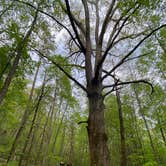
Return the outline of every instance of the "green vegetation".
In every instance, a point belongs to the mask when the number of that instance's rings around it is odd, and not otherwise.
[[[123,1],[117,0],[49,0],[0,0],[0,166],[59,166],[61,161],[71,166],[166,166],[166,65],[166,4],[164,0],[127,0]]]

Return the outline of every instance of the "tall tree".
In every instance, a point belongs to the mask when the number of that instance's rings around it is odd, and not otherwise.
[[[16,146],[18,142],[22,132],[25,127],[25,125],[28,119],[28,117],[30,113],[30,107],[32,100],[33,95],[36,82],[38,73],[39,72],[40,62],[41,64],[40,60],[35,74],[33,84],[32,82],[32,87],[30,92],[29,99],[28,99],[25,111],[21,121],[20,126],[17,131],[12,145],[8,158],[7,163],[10,161],[10,158],[11,160],[15,152]]]
[[[13,77],[17,68],[21,57],[23,53],[24,48],[26,47],[30,36],[33,31],[35,24],[36,24],[38,12],[38,8],[35,13],[34,20],[33,20],[29,29],[25,35],[22,40],[19,41],[14,53],[15,58],[8,74],[6,78],[3,86],[0,90],[0,105],[1,105],[4,98],[7,92]]]
[[[111,2],[106,0],[102,1],[97,0],[95,1],[83,0],[78,3],[77,10],[79,12],[74,12],[76,8],[74,4],[77,1],[71,0],[66,0],[64,1],[57,1],[56,8],[59,4],[67,17],[65,22],[59,21],[54,14],[53,6],[44,1],[42,1],[45,6],[45,9],[37,9],[41,13],[46,15],[42,17],[50,22],[50,26],[53,20],[62,28],[67,31],[72,42],[69,42],[69,47],[66,52],[71,54],[66,58],[70,58],[69,64],[58,62],[54,55],[54,51],[44,52],[46,51],[38,51],[41,57],[46,58],[53,63],[53,64],[86,93],[88,101],[89,113],[87,124],[88,124],[87,129],[89,141],[89,146],[91,162],[91,166],[111,166],[109,150],[107,143],[107,138],[104,113],[105,109],[104,98],[120,86],[134,83],[144,83],[153,86],[146,80],[141,79],[139,80],[131,80],[123,81],[124,77],[114,82],[112,73],[116,71],[118,73],[128,61],[138,58],[136,51],[145,40],[149,38],[159,30],[166,27],[166,24],[154,25],[151,27],[145,26],[149,23],[149,18],[148,16],[157,11],[156,5],[162,1],[149,1],[143,0],[139,1],[131,0],[124,1],[112,0]],[[81,83],[82,79],[77,79],[76,75],[72,76],[72,72],[70,72],[65,69],[66,65],[72,66],[73,71],[76,69],[82,69],[84,76],[84,82]],[[35,2],[21,1],[17,0],[15,1],[27,5],[36,10],[37,8]],[[107,64],[110,64],[110,59],[115,59],[116,63],[115,65],[109,68]],[[70,26],[66,26],[66,22],[70,24]],[[74,58],[75,60],[73,65],[72,61]]]

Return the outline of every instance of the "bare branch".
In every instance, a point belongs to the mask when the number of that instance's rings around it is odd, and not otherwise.
[[[150,51],[152,52],[145,53],[138,56],[129,58],[124,61],[125,62],[131,61],[132,60],[137,59],[141,57],[146,56],[152,53],[154,51]]]
[[[153,30],[147,35],[139,42],[138,43],[128,54],[124,56],[125,57],[121,59],[108,73],[111,73],[124,63],[127,58],[133,53],[134,53],[137,48],[148,38],[152,35],[154,34],[152,33],[154,33],[160,29],[164,27],[166,27],[166,24],[164,24],[162,25],[157,28]],[[107,74],[103,76],[102,80],[103,80],[109,75]]]
[[[110,94],[111,93],[115,91],[116,91],[115,87],[112,88],[112,89],[103,95],[103,99],[104,98]],[[118,90],[122,89],[122,87],[118,87],[117,90]]]
[[[146,80],[141,79],[139,80],[129,81],[116,83],[111,85],[107,85],[103,86],[103,89],[106,88],[114,87],[113,88],[116,86],[126,85],[131,84],[143,83],[149,85],[151,88],[151,93],[155,92],[154,91],[153,85],[149,82]]]
[[[57,63],[50,57],[44,55],[43,53],[36,49],[34,49],[38,54],[40,57],[43,57],[52,62],[52,64],[53,64],[61,71],[71,80],[77,84],[75,85],[77,85],[83,90],[87,93],[87,89],[79,82],[74,78],[67,72],[63,69],[61,65]]]
[[[108,44],[107,48],[100,63],[102,64],[104,61],[109,51],[112,47],[114,43],[114,42],[119,35],[121,31],[125,25],[125,24],[129,19],[137,10],[140,6],[139,4],[133,11],[130,15],[129,13],[129,16],[126,17],[120,27],[117,32],[113,38],[110,43],[108,41],[109,45]],[[132,9],[127,10],[129,11]]]
[[[109,51],[113,45],[113,44],[115,40],[118,36],[122,29],[125,25],[125,24],[131,16],[131,15],[135,13],[135,12],[139,7],[141,5],[138,5],[133,11],[130,15],[125,18],[122,24],[117,32],[111,42],[108,46],[102,57],[98,63],[96,68],[95,75],[94,79],[97,79],[99,72],[100,69],[106,58],[106,56],[107,56]],[[124,17],[122,16],[121,16],[118,22],[115,26],[117,26],[122,18]],[[131,9],[131,8],[127,11],[129,12]],[[103,32],[105,32],[104,30]]]
[[[68,56],[67,55],[67,59],[71,57],[76,54],[81,53],[81,50],[77,50],[79,51],[76,51],[72,53]]]
[[[80,22],[79,21],[75,16],[71,13],[73,19],[75,23],[80,30],[85,37],[85,29],[82,23]],[[59,2],[60,5],[63,11],[67,14],[68,14],[68,12],[65,7],[62,3],[63,2]]]
[[[72,14],[70,8],[69,1],[67,0],[65,0],[66,8],[67,10],[67,14],[71,23],[71,25],[76,36],[76,40],[77,39],[79,44],[82,51],[83,52],[84,52],[85,54],[86,50],[81,40],[76,27],[75,24],[75,22],[74,22]]]
[[[121,21],[125,21],[126,23],[127,19],[126,22],[123,14],[122,14],[119,19],[115,20],[112,20],[116,22],[116,24],[114,26],[112,31],[108,40],[107,47],[108,48],[111,43],[113,37],[118,29],[118,27]],[[127,15],[132,9],[132,7],[128,9],[126,13]],[[128,17],[128,19],[129,19],[129,18]]]
[[[77,124],[79,125],[83,123],[88,123],[87,119],[86,121],[79,121]]]
[[[88,5],[86,0],[82,0],[83,6],[84,6],[85,14],[85,18],[86,32],[86,41],[90,41],[90,21],[89,12]]]
[[[116,1],[117,0],[112,0],[112,3],[110,5],[104,20],[101,31],[99,38],[99,45],[101,45],[103,41],[104,35],[106,31],[108,24],[110,20],[110,15],[113,9],[114,5]]]
[[[119,43],[119,42],[124,40],[127,39],[134,39],[140,36],[141,35],[145,35],[145,31],[146,32],[148,31],[146,30],[143,31],[136,34],[129,34],[128,36],[124,36],[120,38],[113,43],[113,47],[114,46]]]
[[[99,7],[98,6],[99,0],[96,0],[95,6],[96,8],[96,22],[95,35],[96,46],[97,48],[99,34],[99,24],[100,20],[99,13]]]

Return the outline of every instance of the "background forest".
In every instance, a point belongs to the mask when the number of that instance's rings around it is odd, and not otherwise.
[[[166,0],[111,0],[69,0],[0,0],[0,166],[58,166],[61,161],[76,166],[165,166],[166,162],[166,23]],[[108,148],[109,153],[105,156],[99,150]]]

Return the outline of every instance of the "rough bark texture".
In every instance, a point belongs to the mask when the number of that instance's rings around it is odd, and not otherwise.
[[[103,99],[100,92],[98,92],[96,91],[98,90],[94,91],[88,96],[89,102],[89,111],[88,128],[87,126],[89,141],[89,145],[91,162],[91,166],[110,166],[109,155],[109,151],[107,145],[107,139],[105,126],[104,107]],[[97,87],[96,89],[98,89]]]

